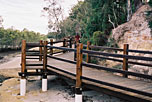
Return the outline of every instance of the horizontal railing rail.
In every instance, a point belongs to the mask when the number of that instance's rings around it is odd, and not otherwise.
[[[116,54],[108,53],[96,51],[84,50],[83,48],[82,52],[85,53],[91,54],[100,55],[111,57],[124,58],[130,59],[141,60],[148,61],[152,61],[152,58],[150,57],[148,57],[136,56],[130,55]]]

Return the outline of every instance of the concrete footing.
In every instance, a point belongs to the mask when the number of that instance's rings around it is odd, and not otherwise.
[[[83,102],[83,99],[82,96],[83,98],[82,94],[75,94],[75,102]]]
[[[20,94],[21,96],[25,96],[26,90],[26,79],[20,79]]]
[[[43,78],[42,81],[42,90],[43,92],[47,91],[47,78]]]

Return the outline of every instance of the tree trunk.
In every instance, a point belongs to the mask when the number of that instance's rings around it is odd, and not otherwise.
[[[127,13],[128,11],[127,17],[127,21],[129,21],[132,15],[131,2],[131,0],[127,0]]]

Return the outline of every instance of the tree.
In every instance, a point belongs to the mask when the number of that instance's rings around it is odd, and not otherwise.
[[[4,21],[1,15],[0,17],[0,28],[4,27],[3,26],[3,21]]]
[[[132,13],[131,4],[131,0],[127,0],[127,21],[129,21],[131,17]]]
[[[47,4],[47,6],[42,9],[46,12],[47,12],[48,22],[48,23],[49,32],[53,32],[51,31],[56,32],[57,32],[57,34],[60,34],[60,29],[59,25],[61,20],[63,20],[63,10],[60,4],[59,5],[59,0],[45,0],[45,1]],[[57,39],[57,35],[56,34],[56,39]]]

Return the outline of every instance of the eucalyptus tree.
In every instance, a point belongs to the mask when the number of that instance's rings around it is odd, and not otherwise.
[[[47,4],[46,7],[43,8],[43,11],[46,12],[46,16],[48,17],[48,24],[49,32],[57,32],[57,34],[60,34],[60,29],[59,25],[61,20],[63,20],[63,9],[60,3],[62,1],[60,0],[44,0],[46,3]],[[56,38],[57,40],[57,36],[56,34]]]

